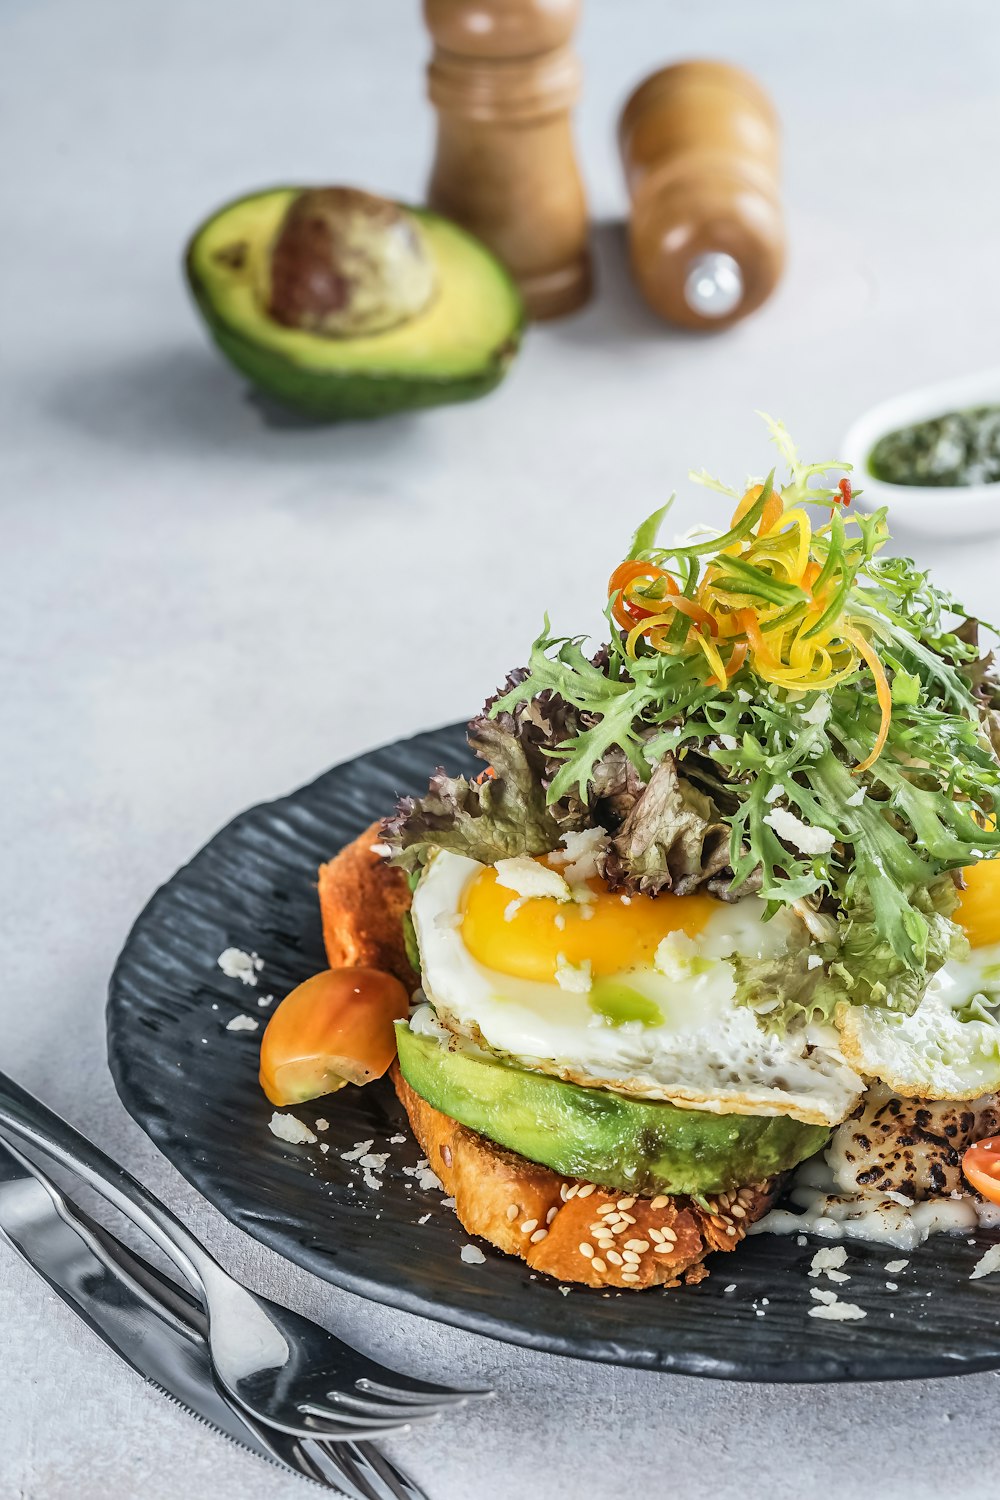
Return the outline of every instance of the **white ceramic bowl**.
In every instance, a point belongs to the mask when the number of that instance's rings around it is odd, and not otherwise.
[[[1000,367],[930,386],[891,398],[868,411],[851,426],[841,446],[840,456],[853,465],[852,480],[863,492],[857,503],[868,511],[887,505],[891,520],[910,530],[929,535],[972,535],[1000,532],[1000,482],[966,486],[906,486],[882,482],[867,473],[867,460],[876,442],[888,432],[952,412],[980,405],[1000,405]]]

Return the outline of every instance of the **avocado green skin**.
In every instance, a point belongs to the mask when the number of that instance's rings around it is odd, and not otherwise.
[[[267,194],[252,194],[224,206],[194,233],[186,249],[184,264],[186,277],[196,304],[216,345],[236,369],[262,392],[293,409],[322,420],[362,419],[476,399],[489,393],[500,384],[519,349],[525,323],[523,304],[507,338],[488,352],[479,370],[460,377],[438,377],[431,371],[396,375],[375,371],[310,368],[285,358],[279,352],[262,346],[220,315],[194,263],[193,247],[208,223],[236,205]],[[329,341],[317,338],[318,345],[329,347]]]
[[[399,1066],[407,1083],[434,1108],[505,1148],[564,1175],[631,1192],[700,1195],[724,1192],[783,1173],[824,1147],[831,1133],[826,1126],[808,1125],[783,1116],[720,1115],[622,1095],[601,1088],[582,1087],[480,1055],[447,1048],[433,1038],[414,1034],[404,1021],[396,1024]]]

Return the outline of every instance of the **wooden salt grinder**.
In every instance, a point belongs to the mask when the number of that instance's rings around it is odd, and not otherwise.
[[[714,61],[691,61],[660,70],[645,80],[626,102],[620,122],[619,140],[631,202],[630,251],[634,277],[651,308],[670,322],[697,329],[724,327],[740,319],[767,300],[783,268],[785,241],[778,187],[779,127],[772,104],[757,82],[742,70]]]
[[[542,319],[568,314],[587,300],[591,286],[586,204],[571,135],[570,110],[579,92],[579,64],[569,44],[579,13],[579,0],[424,0],[424,18],[436,44],[428,71],[429,95],[438,112],[437,148],[428,193],[430,206],[469,229],[492,248],[516,278],[531,317]]]

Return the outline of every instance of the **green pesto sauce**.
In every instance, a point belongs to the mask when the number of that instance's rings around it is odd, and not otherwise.
[[[604,1018],[613,1026],[620,1026],[628,1022],[637,1021],[646,1026],[662,1025],[664,1020],[663,1014],[655,1002],[618,980],[597,978],[593,983],[588,996],[590,1007]]]
[[[967,486],[1000,481],[1000,405],[977,407],[950,413],[893,431],[880,438],[870,453],[867,468],[873,477],[884,482],[905,486]]]

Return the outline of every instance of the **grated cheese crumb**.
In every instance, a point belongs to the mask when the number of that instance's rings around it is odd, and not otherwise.
[[[885,1269],[888,1273],[895,1274],[901,1272],[909,1265],[909,1259],[897,1259],[886,1263]]]
[[[275,1136],[284,1141],[294,1144],[315,1143],[317,1138],[314,1132],[302,1121],[292,1114],[281,1114],[275,1110],[269,1123],[269,1129]]]
[[[809,954],[807,961],[807,969],[811,971],[823,965],[823,960],[819,954]]]
[[[420,1217],[417,1221],[418,1225],[423,1225],[427,1223],[431,1217],[431,1213],[426,1213]]]
[[[315,1127],[317,1131],[324,1132],[329,1129],[329,1122],[324,1116],[315,1120]]]
[[[587,994],[591,990],[592,984],[591,962],[585,958],[577,968],[570,964],[563,953],[558,953],[557,958],[557,965],[555,976],[557,983],[562,990],[572,993]]]
[[[810,1293],[811,1297],[818,1302],[827,1305],[832,1305],[838,1301],[837,1293],[833,1291],[820,1288],[811,1288]]]
[[[1000,1270],[1000,1244],[996,1244],[986,1251],[977,1263],[970,1274],[969,1279],[978,1279],[994,1273]]]
[[[248,953],[236,947],[231,947],[224,950],[217,959],[217,964],[227,977],[237,979],[245,985],[256,986],[258,973],[263,969],[263,960],[254,952]]]
[[[592,828],[564,833],[561,840],[562,848],[556,850],[549,856],[550,862],[564,866],[564,878],[571,887],[580,885],[598,874],[599,860],[606,850],[609,835],[602,826]]]
[[[389,1144],[393,1145],[396,1144],[405,1144],[407,1137],[403,1134],[395,1134],[389,1138]],[[316,1125],[320,1125],[318,1121]]]
[[[810,1277],[817,1277],[833,1268],[838,1268],[843,1266],[847,1260],[847,1250],[841,1245],[826,1247],[817,1250],[812,1259],[809,1272]]]
[[[821,855],[829,852],[836,841],[834,834],[825,829],[808,825],[788,809],[776,807],[762,820],[774,829],[778,836],[806,855]]]
[[[809,1309],[809,1316],[834,1321],[848,1321],[861,1319],[867,1316],[867,1312],[855,1304],[839,1302],[831,1304],[818,1306]]]
[[[559,901],[571,901],[571,892],[565,879],[559,874],[526,855],[520,855],[498,861],[496,865],[496,879],[498,884],[514,891],[517,896],[527,899],[542,897],[552,897]]]
[[[374,1143],[373,1139],[355,1143],[353,1149],[347,1152],[341,1153],[341,1159],[345,1161],[356,1161],[366,1154]]]
[[[477,1265],[485,1263],[486,1258],[482,1251],[476,1246],[471,1244],[466,1244],[461,1247],[460,1255],[463,1262],[470,1264]]]
[[[228,1022],[225,1029],[230,1032],[258,1031],[260,1022],[250,1015],[236,1014]]]

